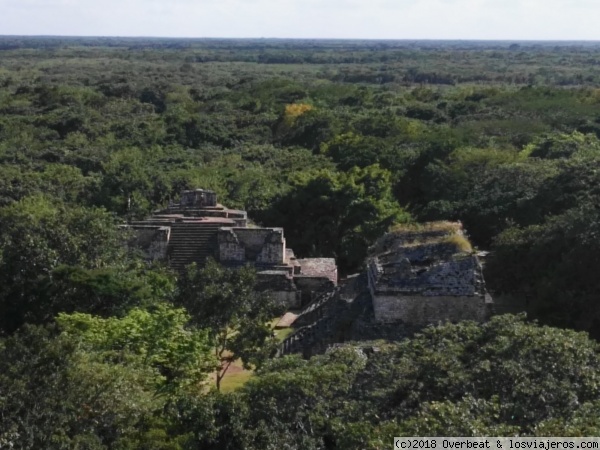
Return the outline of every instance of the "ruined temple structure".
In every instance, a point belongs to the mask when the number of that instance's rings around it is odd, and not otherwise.
[[[259,288],[270,291],[275,298],[290,308],[299,308],[312,300],[315,293],[324,289],[334,289],[337,283],[337,268],[334,259],[328,258],[297,259],[291,249],[286,247],[283,228],[262,228],[249,226],[246,211],[229,209],[218,203],[216,193],[207,190],[198,189],[181,192],[180,203],[170,204],[166,209],[157,212],[145,220],[132,222],[127,227],[135,231],[130,245],[141,250],[147,259],[166,261],[174,270],[181,271],[192,262],[202,266],[210,256],[228,268],[250,264],[257,268]]]
[[[485,288],[480,261],[465,236],[460,223],[438,222],[415,227],[406,227],[386,235],[375,245],[368,263],[368,286],[372,298],[375,321],[385,323],[401,321],[415,325],[426,325],[439,322],[467,320],[482,322],[488,318],[492,301]]]
[[[246,211],[229,209],[217,203],[215,192],[198,189],[182,192],[180,201],[142,221],[133,222],[126,226],[136,232],[130,244],[141,250],[149,260],[163,260],[179,272],[192,263],[202,265],[210,256],[228,268],[251,264],[257,269],[259,289],[269,290],[275,298],[290,309],[296,310],[292,326],[295,330],[281,345],[280,354],[301,353],[308,356],[325,351],[330,346],[349,341],[394,340],[402,339],[429,325],[466,320],[485,322],[492,312],[493,302],[486,290],[479,255],[473,251],[460,223],[443,222],[397,227],[380,238],[370,250],[363,272],[347,278],[338,286],[336,262],[330,258],[298,259],[286,245],[283,229],[249,226]]]
[[[365,271],[344,281],[335,289],[322,292],[300,312],[295,324],[296,331],[285,340],[281,348],[281,354],[299,352],[307,356],[326,350],[329,346],[345,342],[385,339],[397,340],[410,336],[424,327],[429,325],[466,320],[481,322],[487,320],[492,313],[493,302],[485,287],[479,255],[473,251],[460,223],[448,222],[437,222],[426,224],[397,227],[382,237],[370,250]]]

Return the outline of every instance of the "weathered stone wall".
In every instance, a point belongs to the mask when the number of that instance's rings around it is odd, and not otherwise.
[[[373,306],[376,321],[384,323],[401,322],[422,326],[442,322],[456,322],[464,320],[471,320],[481,322],[485,321],[487,317],[487,308],[484,296],[446,296],[424,297],[419,295],[413,296],[396,296],[376,294],[373,298]]]
[[[279,228],[280,229],[271,229],[270,232],[265,239],[261,250],[256,259],[256,263],[275,264],[283,264],[285,259],[286,251],[286,244],[283,235],[283,229]],[[247,231],[252,229],[243,229]]]
[[[287,309],[291,309],[293,310],[301,308],[301,303],[300,292],[296,291],[270,291],[269,293],[275,301],[277,303],[284,306]]]
[[[221,228],[218,233],[218,257],[221,262],[226,263],[226,262],[233,263],[241,263],[245,262],[245,249],[240,243],[232,228]]]
[[[369,262],[368,269],[370,286],[375,287],[379,291],[394,292],[407,294],[418,293],[427,296],[453,295],[460,296],[471,296],[484,290],[480,263],[475,255],[458,254],[445,261],[437,261],[428,266],[423,266],[413,263],[406,258],[382,264],[380,259],[374,258]]]
[[[368,287],[370,293],[372,297],[375,295],[375,289],[377,282],[378,278],[381,274],[382,270],[381,266],[378,263],[376,259],[372,259],[368,262],[366,271]]]
[[[184,191],[181,194],[180,205],[184,207],[203,206],[217,206],[217,200],[216,193],[212,191],[205,190],[199,189],[194,190]]]
[[[426,287],[421,293],[426,296],[443,296],[447,295],[456,296],[472,296],[476,294],[477,284],[476,276],[480,268],[476,255],[469,256],[461,256],[456,259],[435,266],[426,272],[425,279]]]
[[[257,288],[261,290],[296,290],[293,280],[287,272],[276,270],[270,270],[268,271],[261,271],[257,273]]]
[[[303,259],[298,259],[297,262],[299,264],[300,268],[298,273],[304,276],[311,277],[327,278],[335,285],[337,285],[338,279],[338,272],[336,263],[334,258],[305,258]]]
[[[294,277],[294,282],[298,290],[302,292],[302,304],[305,305],[314,299],[315,293],[319,293],[326,289],[334,290],[335,285],[332,281],[325,277],[315,277],[298,275]]]
[[[257,274],[257,282],[256,289],[262,291],[268,291],[273,298],[279,303],[289,309],[295,309],[300,307],[301,298],[299,290],[297,291],[292,279],[286,271],[264,271]]]
[[[284,264],[286,251],[282,228],[222,228],[219,232],[219,259],[223,262],[255,262],[261,264]]]
[[[335,285],[332,281],[325,277],[319,277],[298,275],[294,277],[295,285],[301,290],[314,291],[318,291],[323,289],[329,287],[333,289]]]
[[[378,249],[380,253],[370,259],[367,268],[367,278],[369,291],[372,299],[374,322],[404,324],[410,328],[441,322],[466,320],[485,321],[491,311],[491,298],[486,292],[481,265],[477,256],[465,248],[468,244],[460,227],[456,226],[455,236],[451,237],[447,233],[438,231],[391,233],[380,240]]]
[[[383,254],[379,256],[379,260],[384,264],[404,259],[408,259],[412,264],[429,263],[439,260],[445,260],[457,253],[456,245],[452,243],[440,242],[405,247],[401,247],[393,252]]]
[[[475,255],[458,255],[452,259],[434,264],[421,273],[417,267],[413,267],[408,260],[401,260],[395,265],[383,267],[374,259],[369,262],[367,274],[369,288],[373,301],[374,316],[377,321],[388,323],[398,321],[413,325],[423,326],[428,324],[447,321],[471,320],[484,321],[489,313],[489,307],[486,303],[486,294],[480,274],[480,265]]]

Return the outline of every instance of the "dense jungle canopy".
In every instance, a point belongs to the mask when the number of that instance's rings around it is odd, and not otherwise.
[[[0,37],[0,445],[17,448],[142,449],[389,448],[393,435],[596,434],[600,431],[598,381],[600,316],[600,44],[588,42],[528,42],[164,39],[27,37]],[[490,251],[484,267],[492,294],[512,297],[529,318],[501,316],[482,326],[466,323],[428,329],[410,341],[380,344],[382,351],[372,358],[348,347],[305,361],[296,358],[268,359],[264,318],[276,310],[260,310],[261,323],[242,322],[232,309],[261,303],[250,294],[255,275],[229,273],[212,266],[186,279],[125,249],[118,225],[142,217],[176,199],[180,190],[200,187],[216,191],[223,205],[246,210],[257,224],[284,227],[289,246],[301,257],[335,257],[344,276],[361,270],[368,247],[394,223],[460,219],[477,248]],[[238,391],[223,394],[210,390],[205,383],[214,366],[215,321],[205,320],[187,294],[209,301],[221,285],[238,293],[221,323],[253,330],[254,335],[230,350],[257,371],[253,379]]]

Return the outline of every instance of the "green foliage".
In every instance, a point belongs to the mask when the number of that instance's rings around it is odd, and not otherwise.
[[[207,374],[212,371],[215,364],[212,355],[212,343],[209,339],[207,331],[197,331],[186,326],[190,318],[184,309],[178,309],[162,304],[148,310],[134,308],[121,318],[112,317],[105,319],[81,313],[67,314],[62,313],[57,316],[57,323],[63,334],[76,341],[88,352],[95,353],[99,359],[111,363],[123,363],[150,367],[159,374],[156,380],[156,388],[159,392],[192,387],[197,389],[206,379]]]
[[[0,205],[5,206],[11,203],[37,194],[41,192],[61,200],[66,203],[87,202],[89,195],[87,191],[95,181],[91,178],[86,178],[77,167],[58,163],[43,166],[41,171],[28,169],[14,164],[0,165]]]
[[[598,281],[594,271],[599,250],[597,238],[600,220],[597,207],[593,205],[584,205],[547,219],[544,223],[523,228],[511,228],[502,233],[494,243],[495,253],[489,264],[488,272],[495,288],[499,290],[520,292],[528,296],[531,314],[552,325],[588,330],[596,337],[600,331],[600,306],[597,299]]]
[[[531,432],[538,422],[551,418],[569,418],[585,402],[595,401],[598,397],[598,346],[583,333],[529,325],[523,319],[510,316],[498,316],[483,326],[467,323],[427,329],[422,335],[370,358],[366,373],[360,378],[363,387],[368,393],[364,400],[378,411],[379,417],[403,419],[418,411],[428,411],[435,416],[435,409],[421,409],[429,402],[464,402],[457,405],[457,413],[467,408],[474,418],[484,419],[484,423],[516,427],[523,433]],[[485,400],[484,410],[491,412],[491,416],[480,416],[476,413],[481,407],[479,400]],[[469,395],[478,401],[465,399]]]
[[[335,257],[342,270],[354,270],[362,265],[368,246],[393,224],[409,220],[409,215],[397,204],[392,195],[390,177],[390,173],[376,165],[362,169],[355,168],[345,173],[326,171],[309,172],[300,174],[293,180],[293,189],[276,201],[264,220],[284,227],[288,241],[300,257],[323,256]]]
[[[170,192],[170,187],[165,177],[156,167],[162,149],[156,148],[143,152],[138,149],[126,149],[113,153],[109,161],[105,164],[100,195],[110,209],[129,216],[142,218],[149,213],[155,205],[163,203],[168,199]]]
[[[509,221],[520,223],[534,223],[541,218],[533,200],[547,182],[557,171],[554,165],[545,161],[530,161],[515,153],[490,149],[478,149],[466,148],[453,151],[444,162],[439,160],[431,163],[425,168],[424,176],[428,180],[430,201],[421,213],[421,217],[431,220],[442,219],[454,219],[463,221],[477,243],[488,245],[492,238],[506,227]]]
[[[600,153],[600,141],[597,136],[590,134],[584,134],[577,132],[570,134],[560,134],[543,137],[538,139],[524,148],[522,153],[530,157],[534,157],[548,159],[568,158],[575,155],[581,156],[585,155],[592,156],[598,156]]]
[[[124,257],[122,238],[113,218],[103,210],[80,207],[70,207],[57,201],[52,201],[45,197],[38,196],[24,199],[0,209],[0,305],[2,318],[0,328],[6,331],[13,331],[31,316],[31,320],[40,321],[35,310],[38,306],[38,281],[51,276],[52,271],[61,265],[79,266],[85,269],[97,269],[107,266],[117,259]]]
[[[148,267],[125,252],[117,223],[143,216],[175,199],[182,188],[213,188],[226,206],[245,209],[266,226],[284,226],[288,243],[299,256],[336,256],[343,273],[360,267],[368,246],[394,223],[418,220],[462,220],[475,246],[494,246],[486,267],[488,285],[527,302],[530,314],[544,323],[585,330],[600,337],[597,278],[600,132],[597,43],[519,44],[518,52],[502,43],[316,41],[196,40],[0,37],[0,330],[8,335],[26,323],[49,323],[61,312],[86,324],[104,341],[90,341],[88,332],[57,336],[31,326],[2,341],[0,383],[0,445],[25,448],[385,448],[396,434],[597,434],[599,404],[588,366],[579,369],[573,353],[596,368],[590,342],[577,335],[498,319],[484,328],[464,324],[435,331],[372,356],[365,367],[345,355],[346,374],[331,354],[308,362],[286,359],[263,368],[246,388],[231,395],[191,395],[194,354],[186,356],[188,338],[206,350],[203,334],[183,326],[184,312],[160,305],[174,296],[174,275],[158,267]],[[251,296],[252,274],[208,268],[206,273],[182,276],[177,299],[196,323],[208,327],[224,366],[239,355],[247,365],[262,362],[270,347],[270,301]],[[171,405],[154,396],[157,386],[189,386],[185,400],[170,390]],[[137,324],[157,340],[162,350],[150,351],[151,339],[132,333]],[[287,121],[286,105],[304,105]]]
[[[211,395],[198,400],[187,400],[178,403],[176,413],[181,419],[177,433],[192,432],[194,448],[211,449],[232,449],[236,448],[259,449],[294,448],[311,449],[328,448],[334,443],[324,441],[325,434],[330,434],[330,420],[344,408],[353,381],[365,364],[364,354],[351,349],[340,349],[307,362],[295,357],[287,357],[270,362],[261,368],[258,376],[253,378],[240,390],[232,394],[222,395]]]
[[[598,345],[584,334],[530,324],[520,316],[497,316],[484,326],[467,322],[427,328],[422,334],[395,344],[373,343],[365,348],[377,349],[369,352],[350,346],[335,349],[307,361],[296,357],[284,357],[265,364],[245,386],[234,394],[178,404],[178,415],[186,418],[178,432],[193,431],[200,448],[264,448],[385,448],[397,436],[502,436],[568,434],[593,435],[599,424],[596,413],[600,398],[599,381],[600,356]]]
[[[79,312],[105,316],[117,315],[121,316],[133,307],[154,305],[171,297],[175,289],[174,275],[162,268],[147,267],[141,262],[132,260],[119,262],[113,266],[94,269],[86,269],[79,267],[63,265],[54,268],[48,275],[41,275],[29,282],[24,293],[29,302],[21,305],[23,317],[16,316],[14,319],[25,320],[29,323],[50,323],[59,312],[71,313]],[[19,306],[7,301],[4,308]],[[17,327],[18,323],[9,324],[7,330]]]
[[[57,336],[50,330],[28,326],[13,336],[0,341],[0,443],[15,448],[88,448],[93,449],[118,448],[123,441],[136,440],[146,429],[146,422],[151,422],[153,414],[161,408],[163,402],[154,395],[154,376],[151,370],[142,366],[110,364],[100,361],[93,355],[78,350],[76,342],[64,336]]]
[[[237,269],[225,269],[211,259],[200,271],[195,265],[190,266],[180,283],[179,293],[174,301],[188,310],[194,324],[201,328],[206,329],[213,343],[215,357],[219,362],[216,373],[216,385],[219,390],[224,375],[235,360],[241,359],[245,368],[258,365],[271,354],[276,344],[270,325],[271,318],[282,310],[266,293],[256,291],[256,274],[252,267],[244,267]]]

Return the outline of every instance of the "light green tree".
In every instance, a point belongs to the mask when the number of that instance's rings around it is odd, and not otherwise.
[[[188,310],[192,318],[192,322],[200,328],[207,330],[214,346],[214,354],[217,361],[216,378],[216,386],[219,391],[223,378],[234,361],[240,358],[245,368],[257,366],[271,354],[276,345],[270,324],[271,320],[282,310],[267,293],[256,291],[256,274],[253,268],[247,266],[237,269],[227,269],[210,259],[200,271],[195,265],[190,266],[188,271],[180,283],[180,290],[175,301]]]
[[[156,387],[158,392],[173,391],[183,388],[197,388],[204,382],[215,365],[215,361],[212,355],[212,345],[208,331],[196,329],[188,326],[190,317],[183,309],[171,307],[165,304],[158,304],[150,310],[135,308],[122,318],[112,317],[105,319],[81,313],[69,314],[59,314],[56,320],[63,333],[71,338],[76,340],[89,352],[95,353],[101,360],[117,364],[135,362],[156,371]]]

